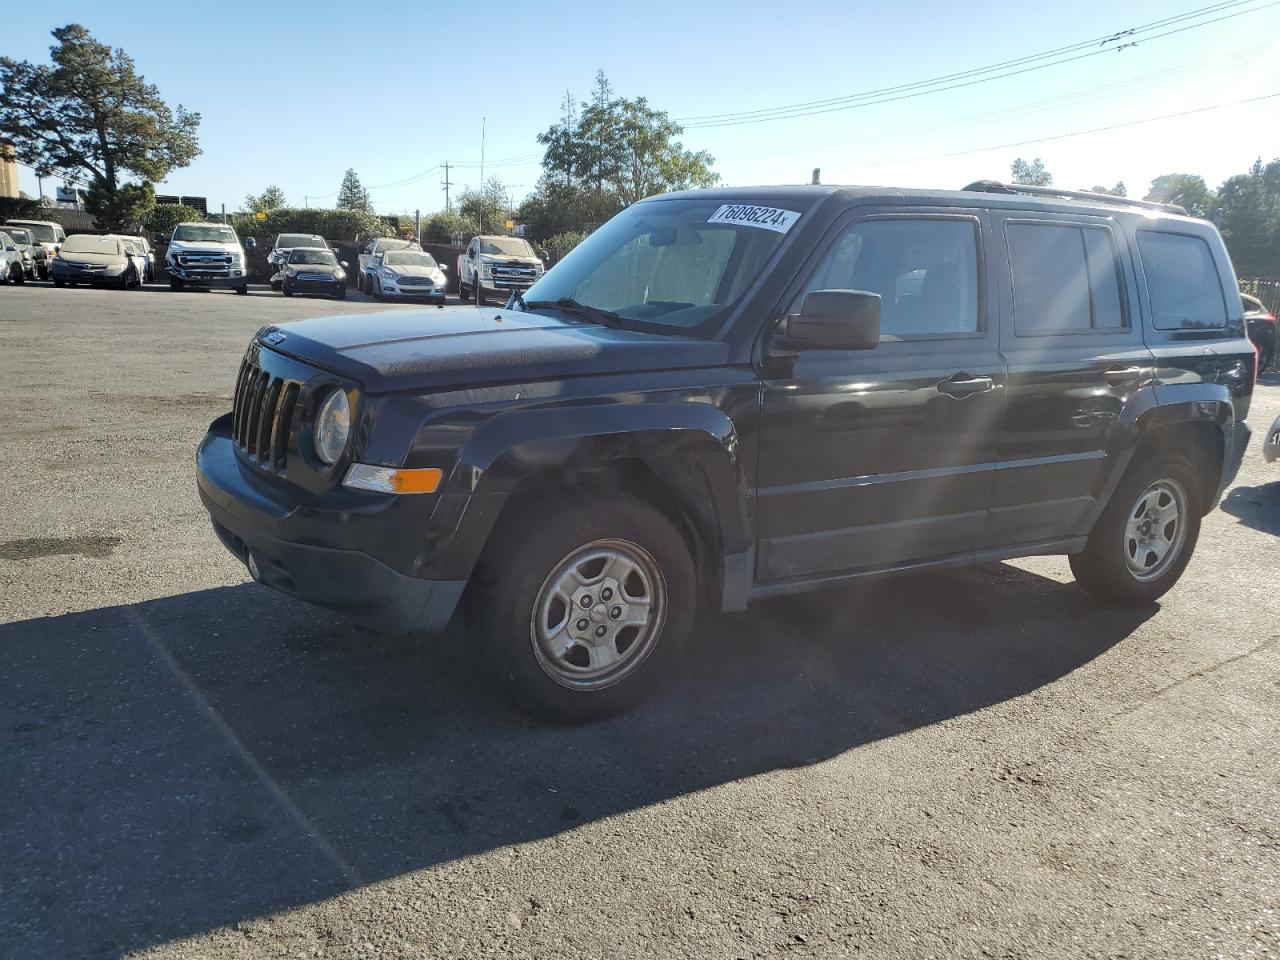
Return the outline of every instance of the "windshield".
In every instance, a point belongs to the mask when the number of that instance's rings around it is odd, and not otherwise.
[[[29,232],[25,229],[10,227],[5,227],[0,229],[11,237],[15,243],[22,244],[30,244],[31,240]]]
[[[416,242],[396,239],[379,239],[373,248],[375,252],[381,252],[391,250],[399,250],[413,248],[417,247]]]
[[[327,265],[332,266],[338,263],[332,251],[311,249],[296,249],[290,254],[289,263],[295,264]]]
[[[388,252],[384,257],[384,264],[388,266],[394,266],[398,265],[434,268],[438,265],[430,254],[408,251]]]
[[[67,239],[61,246],[61,253],[99,254],[104,255],[121,255],[120,242],[114,239],[89,235],[75,235]]]
[[[811,201],[799,199],[780,201],[786,209],[723,202],[719,197],[648,200],[625,209],[584,241],[524,294],[526,304],[567,299],[614,313],[624,323],[677,327],[703,335],[714,334],[752,282],[759,276]]]
[[[207,225],[179,225],[174,232],[172,240],[182,242],[202,242],[235,243],[236,237],[235,232],[228,227],[220,225],[209,224]]]
[[[311,235],[283,234],[278,236],[276,243],[276,248],[295,248],[328,249],[327,245],[322,237]]]
[[[55,231],[53,227],[48,225],[34,224],[25,224],[22,226],[32,234],[38,242],[56,243],[57,239]]]
[[[479,252],[483,255],[511,256],[537,259],[533,251],[525,240],[518,238],[497,237],[481,239]]]

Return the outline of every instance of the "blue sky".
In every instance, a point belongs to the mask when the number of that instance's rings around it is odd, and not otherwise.
[[[99,39],[127,50],[168,101],[201,112],[201,157],[162,184],[159,192],[204,195],[235,210],[245,193],[278,183],[292,204],[331,205],[346,167],[356,168],[382,214],[444,207],[441,170],[404,182],[447,160],[464,165],[454,170],[455,190],[478,183],[482,116],[486,119],[486,173],[501,176],[516,200],[533,187],[539,174],[537,133],[555,121],[566,89],[582,100],[602,67],[623,96],[644,96],[676,119],[743,111],[842,96],[949,74],[1074,43],[1205,6],[1209,0],[1062,3],[842,2],[700,4],[654,0],[641,4],[579,4],[560,2],[305,4],[220,3],[211,17],[183,4],[109,4],[63,0],[58,4],[14,2],[7,16],[0,54],[46,63],[52,27],[81,22]],[[1045,138],[1280,92],[1280,5],[1251,0],[1227,13],[1252,12],[1126,49],[968,87],[879,105],[762,123],[685,130],[685,146],[710,151],[726,184],[802,182],[820,165],[824,181],[956,188],[975,178],[1005,178],[1012,158],[1040,156],[1064,188],[1125,181],[1132,195],[1142,195],[1152,177],[1167,171],[1200,173],[1213,185],[1260,157],[1280,157],[1280,98],[1054,141]],[[35,193],[34,176],[22,170],[22,189]]]

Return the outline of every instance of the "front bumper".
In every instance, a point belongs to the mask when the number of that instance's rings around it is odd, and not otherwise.
[[[312,295],[338,296],[346,287],[346,281],[337,279],[325,280],[313,280],[294,278],[288,278],[289,287],[291,292],[302,295]],[[285,278],[281,277],[281,285]]]
[[[236,454],[228,428],[230,415],[213,422],[197,454],[197,488],[220,540],[243,563],[252,559],[257,581],[292,596],[349,615],[381,631],[398,634],[439,631],[451,620],[467,581],[424,579],[400,572],[362,550],[335,544],[359,529],[368,541],[377,542],[376,529],[405,525],[396,502],[415,498],[381,496],[282,494],[250,480]]]
[[[165,272],[171,277],[190,285],[223,288],[237,288],[247,286],[249,281],[247,273],[243,270],[219,271],[201,270],[194,268],[186,268],[166,262]]]
[[[1251,429],[1246,421],[1237,421],[1227,439],[1230,441],[1230,449],[1224,451],[1224,459],[1222,480],[1218,493],[1219,498],[1234,481],[1239,472],[1251,435]]]
[[[87,270],[70,268],[55,261],[49,271],[52,278],[77,283],[106,283],[119,284],[124,271],[108,272],[104,270]]]
[[[443,303],[446,297],[446,288],[442,286],[408,285],[403,286],[379,277],[377,281],[381,296],[385,298],[408,299],[423,299],[433,302]]]

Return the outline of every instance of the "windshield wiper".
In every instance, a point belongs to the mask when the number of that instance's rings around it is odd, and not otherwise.
[[[566,297],[551,301],[533,301],[526,304],[521,296],[521,302],[526,310],[540,308],[551,307],[600,325],[610,327],[618,327],[622,325],[624,318],[615,312],[584,304],[572,298]]]

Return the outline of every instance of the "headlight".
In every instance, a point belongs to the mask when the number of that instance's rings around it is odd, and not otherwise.
[[[385,268],[380,271],[380,276],[391,281],[397,279],[397,272]]]
[[[316,418],[314,432],[314,445],[316,453],[325,464],[332,465],[340,458],[346,446],[350,430],[350,406],[345,391],[340,387],[333,390],[323,403]]]
[[[342,269],[338,269],[334,274],[335,280],[344,280],[346,277],[346,272]]]

